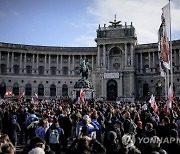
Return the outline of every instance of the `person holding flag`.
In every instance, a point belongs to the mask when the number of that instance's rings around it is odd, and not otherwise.
[[[151,106],[155,113],[156,112],[158,111],[158,107],[156,102],[155,99],[155,95],[154,97],[152,93],[150,100],[149,101],[149,102]]]
[[[170,115],[171,112],[170,112],[172,108],[172,104],[173,98],[174,100],[171,84],[168,91],[168,96],[167,101],[165,107],[165,112],[167,116],[171,116]]]
[[[4,96],[5,97],[10,97],[14,96],[13,91],[11,90],[7,90]]]
[[[25,91],[24,91],[18,95],[18,99],[19,101],[22,97],[23,99],[24,94],[25,96]]]
[[[34,93],[35,97],[38,99],[39,98],[37,93]]]
[[[80,94],[80,102],[85,103],[85,93],[81,87]]]

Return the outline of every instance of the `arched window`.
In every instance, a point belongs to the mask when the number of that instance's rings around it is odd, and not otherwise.
[[[43,66],[39,66],[39,75],[44,75],[44,67]]]
[[[56,87],[53,83],[50,87],[50,96],[56,96]]]
[[[149,85],[145,82],[143,86],[143,96],[148,96],[149,94]]]
[[[19,87],[18,83],[14,83],[13,88],[13,94],[15,95],[19,95]]]
[[[5,64],[1,64],[1,74],[6,74],[6,65]]]
[[[43,84],[39,84],[38,87],[38,95],[40,96],[44,96],[44,85]]]
[[[109,69],[116,70],[122,69],[124,62],[122,50],[117,47],[115,47],[111,49],[109,53],[109,61],[108,59],[109,67],[108,65]]]
[[[32,74],[32,66],[28,66],[30,65],[26,66],[26,74]]]
[[[6,85],[3,81],[0,85],[0,97],[3,98],[4,98],[4,96],[6,92]]]
[[[68,87],[65,83],[62,87],[62,96],[68,96]]]
[[[74,73],[76,76],[80,75],[80,67],[75,67],[74,69]]]
[[[63,75],[68,75],[68,67],[64,67],[62,68],[63,70]]]
[[[32,88],[31,84],[26,84],[25,95],[30,96],[32,95]]]
[[[19,65],[15,65],[13,66],[14,72],[14,74],[19,74]]]
[[[110,100],[116,100],[117,94],[117,82],[114,80],[112,79],[108,81],[107,84],[107,99]]]
[[[56,75],[56,67],[52,66],[54,67],[51,67],[51,75]]]

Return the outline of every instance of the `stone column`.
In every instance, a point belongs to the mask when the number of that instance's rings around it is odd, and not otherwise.
[[[94,69],[94,56],[92,54],[92,72]]]
[[[149,68],[151,68],[151,56],[149,51],[148,53],[149,64]]]
[[[174,51],[174,66],[177,66],[177,61],[176,52],[176,48]]]
[[[107,55],[107,70],[111,69],[110,68],[110,63],[109,56],[109,52]],[[122,67],[122,66],[121,65],[121,67]]]
[[[63,55],[61,55],[60,59],[61,57],[61,62],[60,63],[61,67],[60,70],[61,68],[60,72],[61,70],[61,75],[63,75],[63,69],[62,71],[63,67],[62,65],[63,63]]]
[[[44,64],[45,66],[45,76],[47,73],[47,55],[45,53],[44,57],[45,55],[44,59],[45,58]]]
[[[153,59],[152,64],[153,62],[153,68],[155,68],[155,53],[153,51]]]
[[[68,75],[72,74],[71,73],[71,58],[69,54],[68,59]]]
[[[125,45],[125,68],[127,65],[127,43],[123,44]]]
[[[13,70],[14,62],[14,52],[12,52],[11,61],[11,72],[14,73],[14,68]]]
[[[135,66],[137,67],[134,67],[138,70],[139,69],[139,65],[138,60],[139,62],[139,58],[138,55],[139,57],[138,53],[136,54],[135,55],[135,61],[136,59],[135,64],[136,62]]]
[[[130,44],[131,56],[131,66],[134,66],[134,48],[132,43]]]
[[[98,49],[97,58],[97,67],[100,67],[100,45],[98,45]]]
[[[73,66],[72,71],[73,76],[74,75],[75,69],[75,65],[74,54],[72,57],[72,68]]]
[[[36,60],[37,70],[37,74],[39,74],[39,54],[37,54]]]
[[[106,47],[107,46],[103,45],[103,68],[106,68]]]
[[[119,91],[119,96],[123,96],[123,76],[121,72],[120,75],[120,83],[119,88],[120,86]]]
[[[101,95],[103,98],[104,94],[104,80],[102,75],[101,77]]]
[[[35,71],[34,64],[34,53],[32,56],[32,74],[34,74],[34,69]]]
[[[80,64],[82,60],[82,55],[80,55]]]
[[[143,69],[142,71],[143,68],[142,59],[142,53],[140,53],[140,70],[141,68],[140,72],[143,73]]]
[[[51,55],[49,53],[49,62],[48,73],[50,76],[51,72],[50,68],[51,66]]]
[[[9,66],[10,58],[10,53],[8,51],[7,60],[7,73],[9,73],[9,68],[10,70]]]
[[[25,52],[24,59],[24,74],[26,74],[26,58],[27,56]]]
[[[20,75],[22,72],[22,53],[20,53]]]
[[[56,75],[59,75],[59,56],[58,54],[56,59],[57,63],[56,70]]]

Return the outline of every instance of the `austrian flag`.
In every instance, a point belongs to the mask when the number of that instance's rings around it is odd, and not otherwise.
[[[172,108],[172,103],[174,96],[173,98],[173,93],[171,85],[170,86],[168,92],[168,96],[165,108],[166,115],[169,116],[170,115],[170,111]]]
[[[158,111],[158,107],[156,103],[155,98],[152,93],[150,100],[149,99],[149,103],[151,104],[151,106],[156,113]]]
[[[85,91],[84,93],[83,89],[81,89],[80,94],[80,101],[84,103],[85,101]]]
[[[4,96],[5,97],[11,97],[15,95],[13,93],[12,90],[7,90]]]
[[[25,91],[23,92],[18,95],[18,99],[20,99],[25,95]]]

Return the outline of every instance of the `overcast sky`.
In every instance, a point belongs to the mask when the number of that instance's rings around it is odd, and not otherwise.
[[[55,46],[80,47],[82,46],[87,47],[93,47],[97,45],[94,40],[96,37],[96,31],[100,23],[102,27],[105,23],[108,27],[110,21],[114,20],[115,13],[118,21],[119,19],[123,25],[126,21],[128,25],[132,22],[135,28],[139,44],[150,43],[156,43],[158,38],[157,34],[161,21],[161,14],[162,12],[161,8],[168,4],[168,0],[0,0],[0,42],[15,43],[35,45]],[[180,39],[180,0],[171,0],[171,10],[172,40]]]

